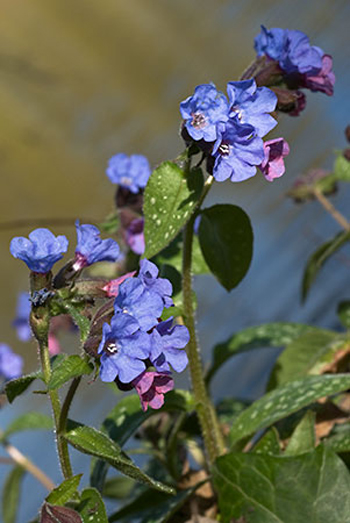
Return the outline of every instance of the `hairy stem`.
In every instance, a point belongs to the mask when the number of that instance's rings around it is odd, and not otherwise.
[[[319,189],[315,188],[313,191],[314,195],[318,201],[324,208],[343,229],[350,232],[350,223],[333,205],[330,201]]]
[[[190,335],[190,340],[187,347],[193,392],[196,403],[197,412],[207,453],[209,464],[213,463],[217,457],[225,451],[223,438],[214,407],[208,395],[204,380],[200,349],[198,343],[195,325],[195,315],[193,307],[192,276],[191,268],[192,262],[192,250],[194,221],[196,217],[196,213],[194,213],[185,228],[184,233],[183,260],[183,291],[184,313],[184,319]],[[199,204],[203,201],[205,194]],[[206,194],[210,188],[207,188]]]
[[[69,411],[71,404],[77,389],[81,381],[81,376],[73,379],[70,386],[62,406],[57,430],[58,434],[63,434],[66,429],[66,424]]]

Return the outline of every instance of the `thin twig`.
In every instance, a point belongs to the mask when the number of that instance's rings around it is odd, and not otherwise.
[[[15,447],[6,441],[1,442],[5,449],[12,459],[8,461],[14,462],[21,466],[31,474],[49,491],[55,488],[55,485],[49,477],[27,457],[23,454]],[[2,462],[4,462],[6,458],[2,458]]]
[[[319,189],[315,188],[313,192],[316,198],[319,202],[324,208],[343,229],[350,232],[350,223],[333,205],[330,201]]]

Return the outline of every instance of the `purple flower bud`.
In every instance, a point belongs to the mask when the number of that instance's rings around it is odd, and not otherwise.
[[[142,410],[147,412],[148,406],[154,409],[158,409],[162,407],[164,403],[164,394],[174,388],[174,382],[170,373],[144,372],[139,376],[133,380],[133,384],[140,398]]]
[[[118,245],[114,240],[110,239],[102,240],[100,237],[100,232],[97,227],[87,224],[80,225],[79,220],[75,222],[77,234],[77,246],[75,252],[75,260],[72,268],[77,271],[96,262],[106,261],[115,262],[119,255],[120,250]]]
[[[276,178],[281,177],[285,171],[284,158],[288,155],[290,151],[288,143],[282,138],[278,138],[273,140],[267,141],[264,144],[264,149],[265,157],[263,162],[259,167],[262,172],[267,180],[271,182]]]
[[[129,158],[125,153],[120,153],[113,156],[109,161],[106,173],[112,183],[117,184],[121,187],[127,189],[133,193],[137,193],[146,186],[151,173],[149,163],[146,157],[142,155],[131,155]]]
[[[0,343],[0,377],[2,376],[5,380],[9,380],[17,378],[22,375],[23,361],[22,357],[12,351],[12,349],[6,344]]]
[[[152,342],[150,358],[152,363],[159,372],[166,372],[170,370],[170,365],[176,372],[180,372],[184,370],[188,363],[188,358],[185,350],[180,350],[186,346],[190,338],[187,327],[180,325],[172,326],[173,318],[169,318],[169,319],[158,324],[151,334],[152,338]]]
[[[332,69],[332,56],[324,54],[322,58],[322,66],[320,70],[316,73],[313,72],[308,74],[305,74],[303,80],[303,85],[307,88],[314,92],[323,92],[329,96],[333,95],[334,89],[335,79],[335,75]]]
[[[225,126],[222,127],[220,136],[214,145],[213,154],[215,161],[213,172],[214,178],[218,181],[223,181],[229,178],[234,182],[244,181],[256,174],[256,166],[260,165],[264,159],[264,155],[263,140],[257,136],[254,128],[250,125],[241,125],[234,119],[230,119]]]
[[[66,252],[68,247],[68,239],[64,236],[59,236],[55,237],[52,232],[44,228],[40,228],[31,232],[28,239],[24,237],[16,237],[12,239],[10,246],[10,251],[13,256],[25,262],[31,271],[39,273],[45,273],[49,272],[55,263],[62,258],[62,253]]]
[[[30,296],[28,292],[22,292],[18,294],[16,313],[16,317],[12,323],[13,327],[15,327],[18,339],[23,342],[29,341],[32,337],[32,333],[29,322],[29,318],[31,310]]]
[[[104,323],[102,339],[97,352],[101,355],[101,360],[100,376],[102,381],[111,382],[115,380],[117,376],[122,383],[129,383],[143,372],[146,368],[144,360],[149,357],[150,347],[150,335],[139,330],[139,325],[137,320],[128,314],[117,314],[112,317],[111,324]]]
[[[181,117],[185,120],[185,126],[189,134],[194,140],[198,141],[202,139],[207,142],[211,142],[217,140],[217,124],[228,121],[229,106],[225,95],[217,90],[214,83],[203,84],[196,87],[193,95],[189,97],[180,104]]]
[[[277,125],[277,121],[269,114],[276,109],[277,99],[276,94],[266,87],[259,87],[258,89],[254,79],[244,81],[232,82],[227,83],[227,89],[230,105],[230,117],[236,117],[240,123],[252,125],[255,128],[257,136],[262,137],[265,135]]]
[[[140,255],[144,253],[145,249],[144,226],[144,218],[139,218],[133,220],[129,225],[127,229],[125,234],[126,238],[126,243],[135,254]]]

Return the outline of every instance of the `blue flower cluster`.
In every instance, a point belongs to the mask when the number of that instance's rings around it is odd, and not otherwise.
[[[234,82],[229,82],[227,86],[228,99],[212,84],[205,84],[196,87],[194,94],[180,104],[180,111],[184,121],[184,126],[191,139],[197,141],[202,140],[213,143],[211,154],[214,160],[213,175],[217,181],[223,181],[229,178],[235,182],[245,180],[255,175],[257,166],[261,165],[264,160],[264,146],[262,138],[277,125],[277,121],[269,114],[275,110],[277,102],[277,97],[268,87],[257,87],[255,79]]]
[[[255,39],[255,49],[258,56],[265,56],[270,60],[276,61],[283,72],[287,75],[294,76],[293,81],[300,87],[304,87],[308,88],[312,91],[321,91],[328,95],[332,95],[335,81],[335,76],[332,70],[332,59],[330,55],[325,54],[323,50],[316,46],[311,46],[307,35],[300,31],[277,28],[273,28],[269,30],[262,26],[261,32]]]
[[[137,193],[146,186],[148,180],[151,172],[148,160],[145,156],[135,154],[130,156],[130,157],[123,153],[119,153],[110,158],[106,172],[108,177],[112,183],[117,184],[121,187],[127,189],[133,193]]]
[[[140,270],[137,277],[129,277],[120,284],[114,304],[114,314],[109,324],[104,322],[101,342],[98,349],[101,364],[100,375],[102,381],[111,382],[117,379],[123,384],[132,384],[135,379],[140,389],[140,379],[148,379],[147,373],[143,374],[149,366],[155,367],[158,379],[164,375],[168,383],[171,368],[178,372],[184,370],[188,362],[186,353],[183,349],[189,341],[189,334],[187,328],[181,325],[172,326],[172,318],[165,321],[160,320],[164,307],[168,308],[173,305],[171,297],[172,291],[172,285],[167,279],[159,278],[157,266],[144,258],[140,263]]]
[[[44,274],[50,272],[54,264],[62,258],[62,253],[66,252],[68,248],[68,239],[64,236],[59,236],[55,237],[53,233],[47,229],[40,228],[33,231],[29,234],[29,239],[22,237],[16,237],[12,239],[10,246],[10,251],[13,256],[20,259],[25,262],[31,271]],[[102,240],[98,228],[88,224],[80,225],[78,219],[76,223],[77,237],[77,245],[73,267],[77,271],[96,262],[105,261],[109,261],[114,262],[118,258],[120,250],[118,245],[114,240],[110,239]]]

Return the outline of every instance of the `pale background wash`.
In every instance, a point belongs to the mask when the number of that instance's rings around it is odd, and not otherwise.
[[[17,293],[27,287],[27,271],[25,265],[12,258],[8,249],[11,236],[29,234],[35,220],[61,218],[84,218],[98,221],[113,209],[111,185],[104,173],[107,159],[118,152],[147,154],[152,165],[176,156],[183,146],[179,137],[179,102],[191,94],[197,84],[212,81],[223,90],[226,82],[238,79],[241,72],[254,58],[253,39],[262,23],[269,27],[285,27],[304,30],[313,43],[333,55],[337,82],[333,99],[321,94],[308,95],[307,110],[298,118],[280,117],[280,124],[271,136],[285,136],[291,147],[286,176],[270,185],[259,174],[248,182],[237,185],[229,182],[215,186],[208,200],[240,204],[251,217],[255,234],[254,258],[247,279],[229,295],[210,277],[197,278],[196,285],[200,304],[198,326],[207,360],[213,345],[243,327],[276,320],[301,321],[327,327],[340,328],[335,312],[337,300],[350,298],[348,279],[350,260],[348,247],[335,257],[323,271],[305,307],[300,305],[300,284],[303,264],[317,246],[337,232],[338,228],[316,202],[301,208],[285,198],[285,193],[297,175],[313,166],[331,167],[333,149],[346,146],[342,131],[350,121],[349,1],[333,0],[292,1],[128,0],[2,0],[0,26],[0,160],[1,164],[0,223],[16,220],[28,220],[28,226],[0,231],[1,251],[1,342],[8,343],[25,357],[26,371],[34,370],[37,361],[34,344],[19,344],[11,328]],[[228,396],[253,397],[262,393],[268,369],[277,352],[266,349],[232,361],[213,383],[217,399]],[[110,389],[98,383],[84,386],[72,409],[72,418],[98,425],[117,400]],[[52,435],[47,433],[24,433],[13,438],[14,444],[33,458],[55,481],[59,482]],[[34,516],[46,492],[31,478],[25,477],[19,523],[25,522]],[[49,411],[42,397],[28,394],[0,412],[0,426],[4,427],[15,416],[27,409]],[[334,202],[344,214],[349,210],[348,188],[342,186],[342,192],[334,198]],[[87,482],[88,472],[87,459],[74,451],[74,469],[85,472],[83,483]],[[68,235],[71,242],[70,253],[74,251],[75,239],[74,227],[56,227],[51,230]],[[183,387],[189,386],[186,374],[180,382]],[[1,479],[9,468],[1,466]],[[67,336],[64,341],[71,344],[73,339]]]

